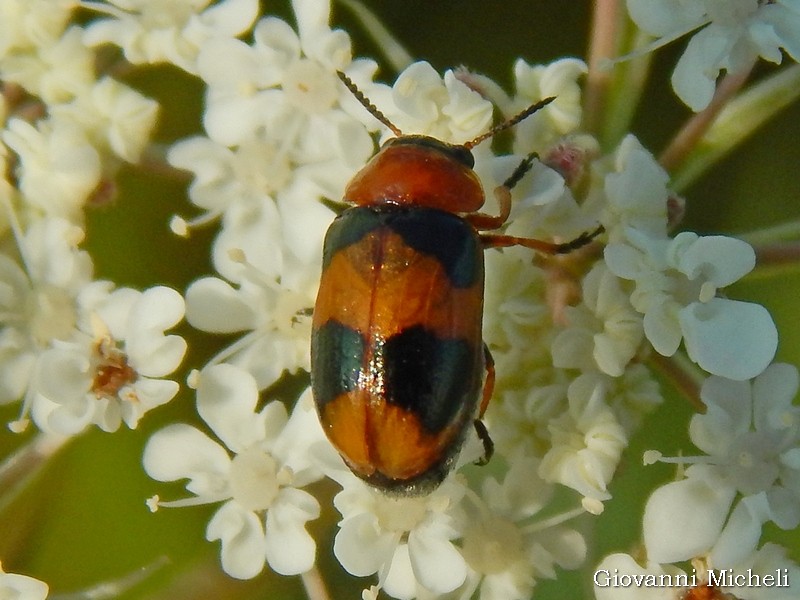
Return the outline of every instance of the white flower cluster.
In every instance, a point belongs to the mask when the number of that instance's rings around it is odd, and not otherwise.
[[[559,129],[561,135],[550,148],[538,148],[544,163],[565,176],[546,202],[522,198],[517,203],[517,218],[508,229],[517,233],[538,229],[543,213],[549,229],[569,238],[593,221],[603,223],[609,240],[602,257],[582,274],[572,257],[542,262],[537,270],[523,251],[487,255],[486,336],[497,360],[499,399],[487,414],[501,451],[510,454],[520,449],[541,459],[540,474],[545,480],[570,486],[593,503],[611,498],[607,488],[629,436],[645,411],[661,401],[656,385],[641,362],[652,349],[665,356],[673,356],[683,340],[689,357],[709,373],[742,381],[765,370],[777,350],[777,332],[769,314],[762,306],[718,297],[717,290],[741,278],[754,267],[754,252],[745,242],[721,236],[701,236],[687,232],[668,237],[668,175],[632,135],[625,138],[610,156],[596,156],[596,144],[568,129]],[[553,76],[557,65],[576,78],[583,72],[564,60],[540,71],[570,91],[575,81]],[[531,148],[517,135],[517,148],[523,152]],[[558,89],[549,88],[545,93],[558,95]],[[529,349],[535,339],[539,350]]]
[[[759,57],[774,63],[782,62],[781,48],[795,61],[800,61],[800,3],[796,0],[627,0],[630,17],[645,32],[667,42],[699,29],[691,39],[677,64],[672,77],[673,89],[683,102],[695,111],[705,108],[712,99],[719,73],[723,70],[731,74],[737,74],[748,71]]]
[[[344,569],[356,576],[378,575],[378,584],[365,597],[383,590],[397,598],[433,597],[453,593],[467,598],[480,587],[482,598],[525,598],[539,577],[555,577],[554,565],[574,569],[585,560],[585,540],[562,522],[585,511],[599,513],[627,441],[645,413],[661,401],[658,387],[644,362],[650,350],[671,357],[683,342],[689,357],[710,373],[742,381],[763,371],[774,357],[778,333],[763,307],[720,297],[717,291],[744,276],[755,264],[749,245],[723,236],[668,235],[670,193],[667,174],[632,135],[606,156],[592,137],[581,133],[580,80],[587,67],[573,58],[542,66],[516,63],[517,95],[500,103],[508,114],[552,94],[557,100],[516,128],[514,156],[495,157],[486,143],[475,149],[476,170],[488,190],[504,180],[527,152],[535,150],[542,157],[518,186],[508,233],[569,239],[601,222],[607,233],[607,248],[532,264],[530,252],[516,249],[487,254],[486,338],[497,360],[498,386],[487,420],[508,470],[501,482],[487,475],[477,495],[456,475],[425,498],[392,498],[370,488],[347,471],[323,438],[304,394],[283,431],[286,415],[272,404],[255,413],[256,392],[269,388],[285,373],[308,369],[309,318],[319,270],[318,260],[323,234],[333,215],[320,200],[338,201],[347,179],[372,153],[370,133],[377,125],[335,79],[335,70],[343,70],[398,129],[460,143],[490,128],[492,105],[468,85],[469,73],[448,71],[442,79],[427,63],[414,63],[401,73],[391,88],[373,83],[374,63],[352,59],[347,34],[329,28],[327,5],[294,0],[297,30],[271,16],[255,24],[251,43],[221,36],[200,47],[196,71],[206,84],[205,136],[177,142],[168,153],[172,164],[195,174],[188,195],[203,213],[193,219],[176,218],[172,227],[181,234],[215,219],[221,225],[211,253],[219,276],[200,279],[187,290],[187,318],[197,329],[241,336],[213,358],[195,379],[200,413],[227,450],[190,427],[174,425],[157,434],[147,448],[145,467],[158,480],[188,479],[193,499],[151,502],[153,507],[224,501],[206,532],[209,540],[221,540],[223,569],[234,577],[252,577],[266,564],[279,573],[302,573],[313,565],[316,546],[304,529],[319,513],[318,503],[300,488],[327,474],[343,487],[333,502],[343,516],[333,549]],[[556,483],[578,492],[581,506],[557,518],[536,522]],[[316,464],[291,465],[291,456],[315,456]],[[196,449],[191,458],[175,458],[179,447]],[[284,497],[296,498],[297,510],[287,513]],[[240,410],[228,406],[240,396]]]
[[[343,70],[400,129],[462,143],[489,129],[493,106],[449,71],[443,79],[428,63],[415,63],[405,70],[391,88],[371,82],[376,64],[351,58],[349,36],[328,26],[328,7],[322,2],[294,1],[297,31],[281,20],[270,16],[255,23],[251,43],[220,36],[200,47],[196,71],[206,84],[205,135],[177,142],[168,153],[171,164],[194,173],[188,196],[203,212],[195,218],[175,217],[172,228],[182,235],[213,220],[220,224],[211,252],[218,276],[201,278],[186,290],[187,320],[199,330],[239,335],[192,377],[200,415],[215,434],[215,441],[188,425],[172,425],[154,435],[145,452],[145,469],[157,480],[187,479],[192,497],[181,500],[150,499],[151,508],[223,502],[206,531],[207,539],[221,541],[222,568],[233,577],[252,578],[266,565],[282,574],[305,573],[315,562],[316,543],[305,531],[306,522],[319,516],[319,503],[302,488],[327,474],[344,486],[334,503],[343,516],[333,549],[344,568],[356,575],[377,574],[381,588],[398,598],[463,589],[512,590],[515,598],[527,596],[537,577],[554,577],[554,565],[577,567],[586,553],[582,536],[558,523],[531,528],[553,487],[543,482],[528,495],[526,482],[539,471],[538,461],[521,456],[523,467],[515,467],[501,484],[487,480],[483,497],[470,493],[460,479],[451,480],[426,499],[390,499],[350,475],[324,438],[306,391],[287,420],[282,407],[274,402],[256,411],[257,394],[275,384],[284,374],[309,369],[310,314],[318,280],[322,237],[334,215],[321,200],[339,201],[346,183],[371,155],[375,147],[370,133],[379,126],[335,76]],[[475,151],[479,174],[487,173],[487,185],[506,178],[519,158],[495,158],[486,144]],[[559,174],[537,163],[539,178],[530,203],[543,204],[562,196],[565,185]],[[483,550],[486,535],[494,536],[493,548],[508,548],[509,562]],[[583,63],[566,62],[572,77],[560,77],[574,88]],[[572,94],[572,104],[557,103],[555,115],[575,109],[579,94]],[[583,397],[576,399],[575,418],[591,429],[589,419],[580,419]],[[619,441],[624,436],[612,422],[612,435]],[[573,426],[571,420],[563,425],[566,437]],[[308,456],[316,457],[316,466],[302,459]]]
[[[730,571],[735,574],[751,572],[761,576],[786,570],[785,585],[748,588],[748,597],[760,600],[795,598],[800,590],[800,567],[788,559],[784,549],[772,543],[759,544],[763,526],[770,522],[783,530],[794,530],[800,523],[800,406],[792,404],[800,386],[797,368],[776,362],[750,381],[738,381],[712,376],[702,386],[701,397],[708,411],[692,418],[689,431],[692,442],[707,455],[667,459],[656,452],[648,453],[647,460],[679,463],[684,477],[656,489],[647,501],[643,522],[643,538],[648,562],[645,569],[623,554],[608,556],[600,565],[600,569],[655,575],[673,568],[670,564],[690,560],[700,563],[700,570]],[[597,600],[622,597],[604,588],[597,588]],[[720,588],[723,592],[740,595],[742,586],[731,583]],[[681,595],[686,587],[676,586],[670,590],[662,589],[659,593]],[[661,597],[654,592],[636,597],[645,599]]]
[[[23,400],[22,416],[11,428],[23,430],[30,414],[40,429],[64,435],[78,434],[91,424],[112,432],[124,422],[133,429],[145,412],[170,400],[178,391],[178,384],[165,378],[179,366],[187,346],[181,337],[163,333],[183,319],[184,299],[171,288],[155,287],[142,292],[94,279],[92,258],[78,247],[84,237],[84,206],[101,200],[122,163],[138,161],[155,123],[157,104],[116,80],[95,74],[95,53],[87,41],[88,31],[69,22],[76,3],[68,1],[19,1],[4,2],[0,8],[0,78],[4,85],[0,155],[4,172],[9,174],[0,189],[2,251],[0,261],[0,404]]]
[[[308,459],[309,447],[322,436],[308,393],[299,401],[290,420],[282,403],[272,402],[256,412],[259,393],[254,377],[244,369],[228,364],[219,364],[207,368],[195,377],[198,412],[224,446],[190,425],[175,424],[157,432],[148,443],[144,456],[144,468],[155,479],[165,481],[188,479],[187,489],[197,496],[191,500],[163,502],[156,496],[149,501],[152,511],[161,506],[177,506],[201,503],[224,502],[208,525],[206,536],[209,541],[221,540],[222,567],[231,576],[244,579],[254,577],[262,570],[266,561],[275,572],[287,575],[303,573],[313,567],[316,544],[304,528],[306,522],[319,516],[319,504],[315,498],[300,488],[321,478],[321,474]]]
[[[198,411],[219,442],[187,425],[173,425],[155,434],[146,447],[144,465],[149,475],[161,481],[185,479],[194,498],[174,501],[150,500],[151,508],[223,501],[205,533],[208,540],[221,542],[222,567],[231,577],[254,578],[267,563],[272,570],[285,575],[303,574],[315,564],[316,543],[305,529],[306,522],[319,516],[319,502],[303,488],[324,476],[308,459],[316,446],[321,454],[332,451],[321,430],[308,390],[297,402],[289,419],[281,403],[273,402],[256,412],[259,392],[273,386],[285,374],[309,369],[310,317],[318,284],[323,235],[335,214],[322,200],[338,201],[349,178],[371,156],[374,146],[369,130],[378,126],[337,79],[336,71],[344,71],[370,95],[376,86],[370,82],[377,67],[373,61],[352,59],[349,35],[329,27],[329,6],[323,2],[300,0],[293,3],[298,31],[277,17],[265,17],[254,24],[251,44],[235,38],[237,31],[218,35],[199,46],[194,69],[206,85],[205,134],[176,142],[167,153],[171,165],[193,172],[188,198],[203,212],[193,219],[173,218],[172,229],[184,235],[213,220],[220,223],[211,254],[218,276],[202,278],[190,285],[186,293],[186,320],[201,331],[238,335],[237,339],[211,359],[190,381],[197,392]]]
[[[705,456],[658,459],[682,464],[681,478],[656,490],[644,511],[645,567],[620,553],[605,558],[602,567],[638,573],[672,572],[671,563],[695,559],[708,569],[796,569],[779,546],[759,543],[766,522],[788,530],[800,525],[800,410],[793,402],[799,383],[795,367],[772,363],[779,338],[770,314],[760,305],[727,298],[722,290],[755,268],[755,251],[743,241],[719,235],[675,234],[669,175],[632,134],[610,149],[582,129],[584,61],[570,58],[543,65],[515,63],[515,94],[508,96],[492,81],[462,69],[440,75],[428,62],[411,63],[390,86],[374,82],[376,62],[353,57],[349,34],[331,27],[328,1],[292,0],[296,26],[274,16],[261,17],[257,0],[108,0],[10,0],[0,3],[0,78],[6,91],[0,111],[0,167],[11,174],[0,187],[0,404],[22,400],[21,430],[29,415],[43,431],[73,435],[93,424],[106,431],[136,426],[145,412],[174,398],[179,385],[169,379],[187,352],[184,339],[165,333],[185,318],[197,330],[234,339],[188,378],[207,432],[180,422],[156,431],[145,447],[143,468],[157,482],[185,481],[186,499],[149,499],[150,508],[219,504],[205,531],[206,540],[220,543],[222,569],[233,578],[251,579],[267,567],[286,576],[314,570],[318,543],[305,528],[324,511],[309,486],[328,477],[342,487],[332,502],[342,516],[331,548],[347,573],[378,580],[362,597],[375,599],[381,590],[398,599],[471,598],[498,600],[530,598],[537,581],[584,564],[588,546],[571,519],[602,512],[624,450],[646,414],[663,400],[647,361],[682,353],[710,376],[701,389],[707,412],[693,417],[688,435]],[[290,409],[269,395],[289,376],[310,370],[309,339],[324,235],[349,179],[373,155],[376,139],[391,137],[336,76],[342,71],[399,130],[461,144],[490,130],[495,106],[507,117],[551,95],[557,99],[513,128],[513,155],[496,157],[487,141],[472,150],[484,189],[491,192],[532,152],[538,156],[517,186],[506,234],[566,242],[601,225],[604,233],[588,246],[565,256],[536,256],[522,247],[487,252],[484,337],[496,361],[497,385],[485,419],[498,451],[490,469],[473,469],[469,463],[480,455],[478,439],[469,438],[454,473],[425,497],[392,497],[372,488],[349,472],[324,435],[307,388]],[[130,64],[168,63],[200,79],[205,86],[204,133],[172,143],[166,155],[170,166],[192,174],[188,192],[195,216],[174,216],[170,227],[182,237],[209,223],[219,226],[210,251],[214,273],[195,280],[183,295],[161,286],[139,291],[94,279],[92,259],[82,248],[84,208],[106,191],[121,163],[139,160],[155,123],[157,104],[110,77],[95,74],[95,47],[116,44]],[[760,56],[778,63],[781,48],[797,59],[800,10],[795,0],[672,2],[665,0],[628,0],[632,17],[645,31],[666,38],[701,27],[675,71],[675,90],[694,109],[709,103],[719,70],[739,71]],[[30,582],[0,572],[0,593]],[[69,22],[77,7],[95,16],[80,27]],[[598,587],[600,600],[626,596]],[[486,212],[497,213],[490,193]]]

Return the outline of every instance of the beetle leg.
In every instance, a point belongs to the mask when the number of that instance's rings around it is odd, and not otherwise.
[[[477,465],[482,466],[488,464],[492,457],[494,452],[494,443],[491,438],[485,425],[481,420],[475,420],[474,425],[476,432],[484,447],[484,455],[474,463]]]
[[[497,229],[503,225],[507,221],[510,214],[511,206],[511,191],[528,171],[531,169],[534,159],[538,159],[538,154],[532,153],[523,159],[509,177],[505,180],[503,184],[494,189],[494,193],[500,208],[500,214],[496,216],[478,212],[463,216],[475,228],[479,230],[490,230]]]
[[[488,405],[494,390],[495,380],[495,365],[493,357],[487,345],[484,343],[483,347],[484,351],[484,362],[486,373],[483,389],[482,398],[479,411],[479,419],[482,418]]]
[[[483,388],[483,393],[479,411],[479,417],[474,421],[474,425],[476,432],[484,447],[484,455],[475,463],[481,466],[487,464],[493,455],[494,449],[494,444],[484,423],[480,420],[486,409],[493,392],[495,381],[495,372],[494,361],[488,346],[484,343],[484,349],[486,376]]]
[[[566,254],[583,247],[588,244],[596,237],[605,231],[604,227],[601,225],[591,232],[585,232],[573,240],[563,243],[557,243],[544,241],[535,239],[512,236],[501,234],[481,234],[480,237],[485,247],[490,248],[506,247],[516,245],[527,247],[546,254],[556,255],[559,254]]]

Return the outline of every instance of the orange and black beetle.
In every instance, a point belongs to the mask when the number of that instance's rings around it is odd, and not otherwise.
[[[547,99],[465,145],[452,145],[427,136],[403,135],[372,105],[345,75],[339,76],[358,100],[398,136],[388,141],[346,187],[344,199],[353,205],[334,220],[325,238],[321,281],[313,316],[311,355],[313,395],[325,433],[355,474],[381,490],[403,494],[425,494],[440,484],[454,463],[471,424],[475,425],[489,457],[493,446],[480,419],[491,397],[494,378],[493,361],[481,338],[484,280],[483,249],[520,244],[550,254],[568,252],[589,242],[600,230],[564,244],[478,232],[498,228],[508,219],[511,189],[530,167],[534,156],[529,156],[496,192],[501,209],[499,217],[478,212],[485,199],[470,149],[479,142],[525,118],[553,99]]]

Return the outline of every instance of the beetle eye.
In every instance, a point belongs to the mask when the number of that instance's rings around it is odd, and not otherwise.
[[[471,169],[475,168],[474,167],[474,157],[470,150],[463,146],[454,146],[451,148],[451,152],[454,158],[459,162]]]

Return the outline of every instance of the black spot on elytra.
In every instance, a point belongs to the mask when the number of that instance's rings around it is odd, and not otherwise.
[[[337,321],[331,320],[312,333],[311,347],[312,389],[315,401],[320,408],[341,394],[355,389],[365,352],[365,343],[363,337],[356,331]]]
[[[457,339],[442,339],[420,325],[409,328],[385,341],[382,351],[385,371],[386,400],[413,413],[419,418],[424,429],[430,433],[438,432],[466,414],[472,415],[477,401],[480,378],[480,355],[468,341]]]
[[[471,225],[457,215],[436,209],[417,207],[401,207],[393,205],[363,206],[350,208],[334,220],[326,236],[323,255],[323,269],[327,267],[334,255],[343,249],[360,241],[368,233],[387,227],[401,237],[409,247],[423,254],[437,258],[454,288],[467,288],[474,284],[482,274],[483,265],[482,248],[477,235]]]

